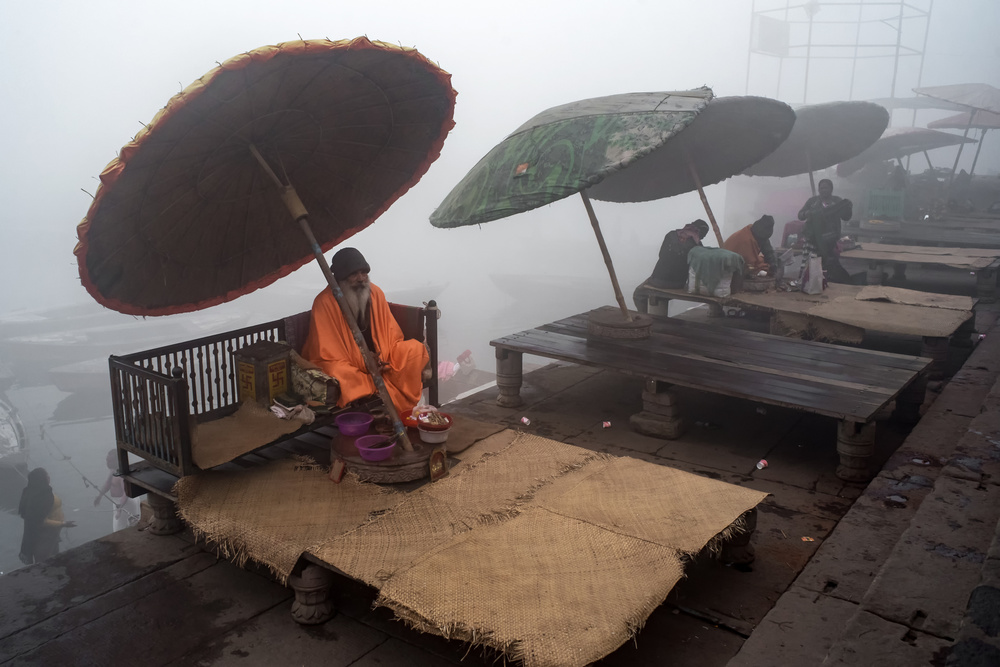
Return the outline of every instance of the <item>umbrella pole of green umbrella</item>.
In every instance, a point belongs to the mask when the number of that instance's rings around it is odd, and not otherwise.
[[[316,239],[308,222],[308,213],[293,187],[282,183],[256,148],[252,144],[249,149],[268,175],[279,188],[281,197],[291,215],[299,224],[308,241],[339,306],[344,313],[351,312],[345,302],[343,294],[332,273],[321,248]],[[394,436],[405,451],[413,451],[413,447],[391,399],[377,363],[371,354],[356,321],[350,317],[345,317],[364,360],[366,367],[374,382],[378,393],[393,424]]]
[[[718,242],[718,246],[721,248],[724,242],[718,225],[703,189],[700,179],[694,164],[689,157],[688,164],[693,179],[702,202],[710,221]]]
[[[619,285],[610,255],[608,250],[595,213],[589,198],[585,191],[581,190],[580,194],[582,198],[606,265],[610,276],[616,299],[627,322],[632,322],[633,318],[627,306]]]

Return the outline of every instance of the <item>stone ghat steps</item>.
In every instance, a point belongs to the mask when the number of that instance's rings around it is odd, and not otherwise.
[[[997,535],[1000,518],[1000,327],[995,326],[995,313],[989,313],[986,335],[957,374],[947,383],[911,433],[862,494],[808,564],[728,664],[732,667],[772,664],[841,666],[866,664],[897,665],[947,664],[952,665],[1000,664],[997,636],[1000,614],[1000,548]],[[995,656],[979,664],[981,656]]]

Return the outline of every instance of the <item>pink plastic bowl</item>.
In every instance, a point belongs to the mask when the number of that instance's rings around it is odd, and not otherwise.
[[[382,443],[389,441],[389,437],[382,435],[373,435],[356,438],[355,444],[362,458],[367,461],[374,462],[386,460],[391,457],[394,452],[396,446],[395,442],[386,446],[376,446]]]
[[[372,416],[366,413],[356,412],[349,412],[337,416],[335,420],[337,427],[341,434],[349,436],[358,436],[366,434],[373,420]]]

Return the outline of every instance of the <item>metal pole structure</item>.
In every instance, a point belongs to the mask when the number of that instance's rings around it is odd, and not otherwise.
[[[852,61],[850,85],[849,90],[848,100],[853,100],[853,92],[858,54],[858,50],[860,39],[860,34],[863,15],[863,8],[864,0],[860,0],[858,4],[858,13]]]
[[[929,29],[930,15],[933,8],[933,0],[930,0],[926,14],[923,43],[920,56],[917,79],[917,88],[921,87],[922,83],[922,74],[924,63],[924,55],[926,51]],[[916,126],[916,121],[917,109],[914,107],[912,111],[912,117],[911,126]]]
[[[804,105],[807,101],[808,79],[810,66],[811,52],[811,43],[814,13],[815,13],[810,5],[806,5],[805,8],[809,16],[809,25],[807,37],[805,65],[805,71],[803,87],[803,97],[802,102]]]
[[[751,65],[751,61],[753,50],[753,36],[751,33],[751,38],[748,44],[748,51],[745,84],[745,95],[749,95],[749,85]],[[752,0],[751,5],[751,32],[753,29],[754,23],[756,0]]]
[[[619,285],[610,255],[608,250],[595,213],[589,198],[585,191],[581,190],[580,193],[593,228],[603,257],[611,279],[616,298],[626,322],[632,322],[633,318],[627,306]]]
[[[292,216],[299,224],[308,241],[325,277],[342,312],[346,314],[350,312],[342,292],[334,277],[308,222],[308,213],[292,186],[283,184],[254,145],[250,144],[249,149],[271,179],[279,188],[282,199]],[[345,317],[365,363],[366,368],[373,379],[376,389],[393,424],[394,437],[405,451],[413,451],[413,447],[392,401],[380,372],[378,364],[372,355],[354,317]]]

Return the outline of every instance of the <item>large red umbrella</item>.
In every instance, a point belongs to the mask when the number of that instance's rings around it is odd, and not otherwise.
[[[339,41],[297,41],[259,48],[227,60],[174,97],[101,173],[101,184],[87,214],[79,225],[76,251],[82,283],[97,301],[120,312],[138,315],[162,315],[192,311],[225,302],[269,284],[316,258],[342,308],[342,295],[323,254],[367,226],[418,181],[438,155],[452,125],[455,95],[449,75],[415,50],[362,38]],[[348,318],[369,370],[406,449],[410,446],[377,368],[355,323]]]

